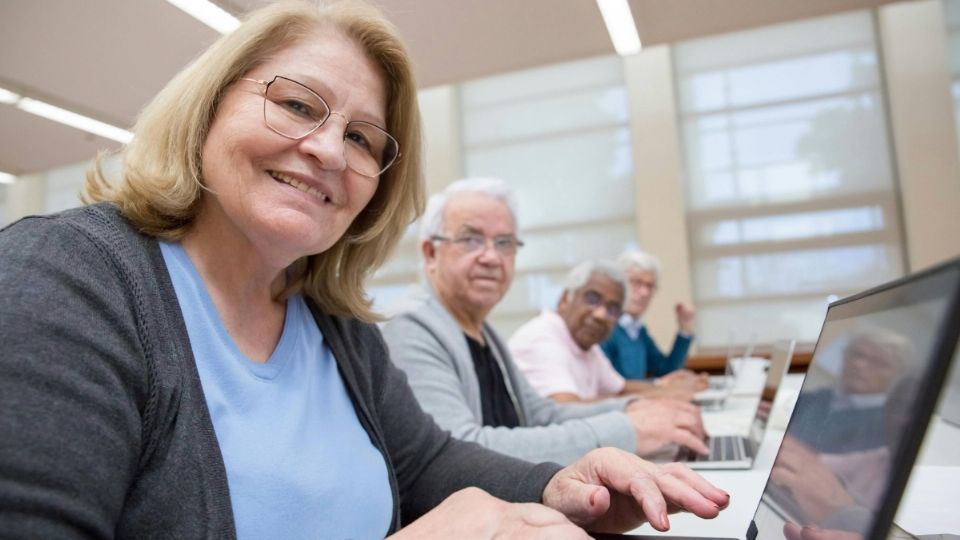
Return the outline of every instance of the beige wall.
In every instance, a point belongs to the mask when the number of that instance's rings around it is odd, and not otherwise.
[[[646,49],[639,54],[624,58],[625,78],[631,102],[631,125],[634,147],[634,157],[637,237],[641,248],[659,257],[664,269],[659,281],[659,290],[645,317],[650,333],[662,347],[669,347],[677,328],[673,305],[680,301],[689,303],[692,297],[689,253],[687,248],[682,158],[677,122],[670,50],[666,45]]]
[[[879,25],[889,96],[891,126],[899,177],[903,217],[909,269],[914,271],[960,254],[960,166],[948,67],[948,54],[942,5],[938,0],[893,4],[879,10]]]
[[[20,176],[13,184],[6,186],[7,191],[6,204],[6,218],[10,223],[28,215],[46,213],[46,178],[43,174]]]
[[[428,193],[432,194],[439,191],[444,187],[461,176],[461,161],[462,147],[460,141],[459,108],[458,96],[456,88],[448,85],[420,90],[419,95],[419,104],[423,121],[423,128],[425,171]]]

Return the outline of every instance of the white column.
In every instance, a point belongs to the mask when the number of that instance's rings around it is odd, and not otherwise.
[[[909,270],[914,271],[960,254],[960,164],[950,85],[948,50],[942,4],[936,0],[925,0],[890,4],[879,9],[879,25],[888,90],[893,139],[897,160]]]
[[[670,50],[668,46],[655,46],[625,58],[624,65],[631,110],[631,123],[636,189],[636,214],[637,234],[641,248],[657,256],[663,264],[663,274],[660,279],[659,290],[645,317],[650,333],[662,348],[669,347],[677,330],[676,319],[673,306],[678,301],[690,302],[692,298],[690,259],[687,240],[683,178],[682,154],[679,140]]]
[[[8,222],[13,222],[28,215],[42,214],[46,212],[46,177],[42,174],[28,175],[18,177],[15,183],[7,186],[6,214]]]
[[[448,184],[462,176],[461,156],[462,148],[460,140],[459,109],[458,93],[455,87],[449,85],[420,90],[419,101],[423,123],[424,141],[424,166],[428,194],[432,194],[441,190]]]

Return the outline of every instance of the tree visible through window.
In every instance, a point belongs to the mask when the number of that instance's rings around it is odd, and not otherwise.
[[[828,299],[849,295],[904,273],[896,190],[884,104],[885,98],[871,12],[857,12],[682,43],[673,50],[681,132],[685,155],[687,215],[694,293],[699,309],[698,338],[701,346],[725,347],[729,342],[770,341],[783,337],[815,342]]]

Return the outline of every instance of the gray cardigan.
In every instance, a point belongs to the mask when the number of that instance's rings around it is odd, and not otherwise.
[[[489,325],[484,324],[483,333],[504,376],[504,382],[517,410],[521,427],[513,428],[483,426],[479,385],[463,330],[436,297],[432,296],[417,308],[394,318],[384,326],[383,333],[393,361],[407,373],[410,385],[424,410],[443,428],[450,430],[454,437],[478,443],[494,450],[526,460],[571,463],[590,450],[602,446],[614,446],[633,452],[636,448],[636,436],[631,424],[622,411],[627,399],[617,399],[591,404],[562,405],[538,395],[515,366],[507,348]]]
[[[183,318],[156,240],[135,231],[111,206],[101,204],[50,216],[25,218],[0,232],[0,535],[22,538],[234,538],[235,532],[224,465],[202,391]],[[323,313],[311,302],[311,309],[337,364],[360,420],[374,445],[385,455],[394,501],[393,531],[433,507],[453,491],[472,484],[511,501],[539,501],[544,487],[560,467],[554,464],[531,465],[449,437],[419,408],[403,374],[388,361],[386,348],[375,326]]]

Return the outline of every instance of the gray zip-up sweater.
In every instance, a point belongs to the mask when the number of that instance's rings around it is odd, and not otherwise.
[[[0,230],[0,535],[22,538],[234,538],[235,534],[225,470],[203,394],[181,312],[156,240],[136,232],[111,205],[101,204],[50,216],[27,218]],[[539,501],[546,483],[560,467],[554,464],[531,465],[452,438],[420,410],[403,374],[390,363],[377,328],[351,319],[326,315],[310,302],[316,321],[331,349],[362,424],[386,458],[394,500],[393,531],[428,510],[458,488],[474,485],[510,501]]]
[[[517,411],[521,427],[514,428],[483,426],[480,388],[466,339],[460,326],[435,296],[430,296],[422,305],[389,321],[382,329],[393,361],[406,372],[411,386],[422,407],[442,428],[450,430],[454,437],[478,443],[494,450],[526,460],[571,463],[590,450],[602,446],[615,446],[631,452],[636,451],[636,434],[630,422],[622,411],[628,398],[609,400],[593,404],[560,404],[538,395],[512,361],[507,348],[489,325],[483,324],[484,337],[500,367],[505,385]]]

